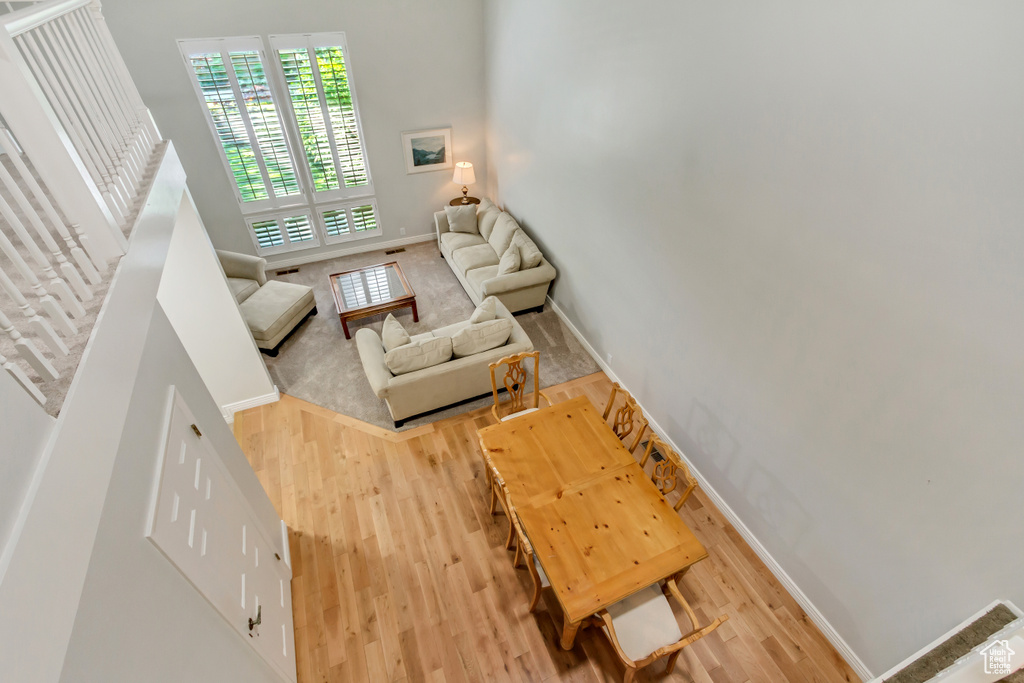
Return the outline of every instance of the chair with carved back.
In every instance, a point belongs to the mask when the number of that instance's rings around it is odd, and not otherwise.
[[[676,451],[666,444],[656,435],[652,433],[639,465],[644,467],[656,447],[662,459],[655,456],[655,463],[651,478],[661,493],[663,497],[676,490],[681,490],[680,498],[673,507],[675,511],[679,510],[697,486],[697,482],[690,472],[688,468]]]
[[[516,353],[489,365],[494,401],[491,412],[499,422],[518,417],[537,410],[540,406],[539,401],[542,397],[549,405],[553,404],[550,398],[539,389],[539,351]],[[496,371],[503,365],[507,366],[501,383],[506,390],[510,399],[503,404],[500,400]],[[528,368],[523,366],[526,358],[533,358],[533,394],[526,394]],[[507,411],[504,417],[500,416],[503,409]]]
[[[508,504],[507,491],[505,483],[499,472],[487,456],[485,450],[484,457],[486,466],[488,485],[490,492],[490,502],[489,511],[492,516],[496,515],[498,505],[500,505],[509,521],[509,526],[505,548],[510,549],[515,538],[512,522],[512,515]]]
[[[533,581],[534,591],[529,608],[529,612],[533,612],[537,605],[541,596],[543,588],[550,587],[550,583],[544,571],[536,557],[531,543],[523,530],[517,513],[511,499],[506,499],[506,505],[516,536],[516,552],[513,566],[518,567],[521,559],[523,559]]]
[[[616,435],[624,444],[631,453],[635,451],[647,427],[648,423],[635,399],[616,382],[613,386],[602,418],[607,421],[609,416],[613,417],[611,425]],[[612,413],[617,394],[622,394],[624,400],[623,405]],[[631,434],[635,434],[634,438],[627,444],[627,439]]]
[[[676,582],[680,574],[665,580],[664,585],[654,584],[596,614],[597,623],[609,639],[615,652],[625,666],[624,683],[632,682],[638,670],[663,657],[668,656],[667,673],[671,673],[683,648],[711,633],[729,618],[727,614],[719,617],[702,628],[694,611],[682,595]],[[684,635],[669,602],[669,597],[679,603],[691,622],[692,630]]]

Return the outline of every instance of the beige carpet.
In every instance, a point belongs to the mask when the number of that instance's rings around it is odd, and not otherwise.
[[[394,429],[386,404],[373,394],[361,366],[354,338],[357,329],[370,327],[379,333],[385,316],[376,316],[348,323],[354,339],[345,339],[330,289],[328,276],[333,273],[390,261],[398,261],[416,295],[420,322],[414,324],[410,308],[396,311],[395,316],[412,335],[467,319],[474,310],[474,305],[438,251],[435,242],[408,245],[403,253],[391,255],[378,251],[343,257],[301,266],[298,273],[277,276],[273,268],[268,268],[268,277],[313,286],[319,314],[303,324],[282,346],[278,358],[264,357],[273,379],[281,392],[384,428]],[[546,306],[544,311],[518,315],[517,319],[541,354],[541,385],[546,387],[596,372],[600,369],[554,312]],[[406,422],[403,429],[417,426],[490,404],[488,397],[441,410]]]

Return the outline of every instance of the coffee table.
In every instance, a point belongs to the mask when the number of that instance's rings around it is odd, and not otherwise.
[[[329,276],[338,313],[347,339],[351,339],[347,322],[411,306],[414,322],[418,322],[418,313],[415,295],[398,263],[390,262],[333,274]]]

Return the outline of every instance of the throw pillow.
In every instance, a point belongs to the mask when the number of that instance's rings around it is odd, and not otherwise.
[[[495,223],[502,213],[497,207],[492,205],[485,210],[478,208],[477,216],[479,233],[485,240],[489,238],[492,232]]]
[[[493,320],[496,316],[496,300],[494,296],[485,298],[475,310],[469,320],[471,324]]]
[[[498,270],[496,276],[502,276],[519,271],[521,262],[521,257],[518,247],[514,244],[510,244],[502,256],[498,265]]]
[[[472,324],[464,328],[451,337],[453,354],[455,358],[465,357],[502,346],[506,343],[510,336],[513,328],[512,321],[506,318],[499,318],[493,320]]]
[[[451,206],[449,205],[444,207],[448,221],[450,230],[456,232],[476,234],[478,230],[476,217],[477,211],[476,205],[472,204]]]
[[[542,255],[539,249],[533,241],[526,234],[521,228],[513,234],[513,243],[519,248],[521,259],[520,270],[525,270],[533,268],[539,265],[542,259]]]
[[[496,254],[504,254],[513,238],[514,233],[519,227],[513,218],[507,213],[501,213],[497,219],[490,235],[486,239]]]
[[[395,348],[409,344],[411,339],[401,323],[397,321],[393,314],[389,314],[386,318],[383,325],[381,336],[385,351],[389,352]]]
[[[451,358],[453,345],[451,337],[435,337],[410,343],[392,350],[385,354],[385,362],[390,371],[395,375],[399,375],[434,366],[447,361]]]

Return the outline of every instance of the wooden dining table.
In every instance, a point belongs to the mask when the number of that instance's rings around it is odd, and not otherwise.
[[[499,471],[526,533],[565,616],[560,642],[563,649],[571,649],[580,626],[587,618],[634,593],[670,577],[684,573],[689,567],[708,556],[706,551],[587,398],[580,396],[479,430],[479,440],[485,458]]]

